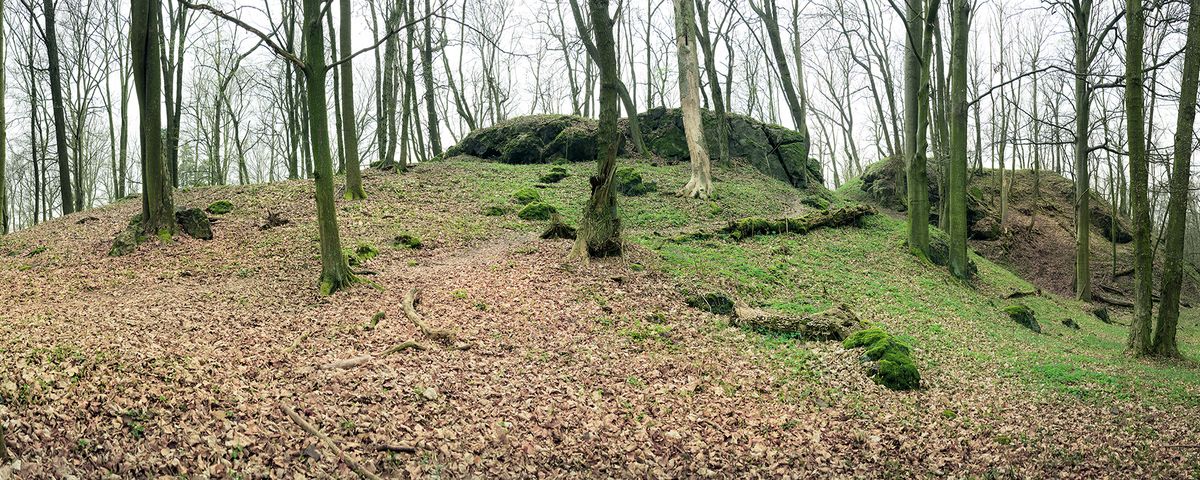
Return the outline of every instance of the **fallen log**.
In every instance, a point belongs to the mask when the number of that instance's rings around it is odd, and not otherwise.
[[[756,217],[749,217],[733,221],[720,231],[739,240],[752,237],[756,235],[766,235],[788,233],[804,234],[823,227],[831,228],[857,224],[863,216],[874,214],[876,209],[868,205],[862,204],[855,204],[849,206],[816,211],[799,217],[773,220]]]
[[[1132,301],[1121,298],[1110,297],[1094,291],[1092,296],[1094,300],[1111,305],[1122,307],[1131,308],[1135,305]]]
[[[359,366],[369,362],[373,358],[369,355],[362,355],[364,356],[353,357],[353,358],[336,361],[329,364],[324,368],[328,369],[347,369]]]

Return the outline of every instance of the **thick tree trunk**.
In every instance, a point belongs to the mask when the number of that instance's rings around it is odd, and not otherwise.
[[[699,14],[699,28],[696,33],[697,42],[700,46],[704,56],[705,70],[713,100],[712,104],[717,118],[717,160],[723,164],[729,161],[728,147],[729,137],[728,105],[724,99],[717,73],[713,37],[713,32],[709,31],[708,0],[694,0]],[[652,105],[652,99],[649,93],[650,78],[648,76],[647,87],[647,103],[648,107]],[[649,48],[646,53],[649,57]]]
[[[45,28],[44,32],[47,51],[55,134],[60,189],[63,214],[73,213],[75,204],[70,176],[70,164],[66,137],[64,107],[56,30],[55,11],[55,0],[44,0]]]
[[[926,134],[929,121],[929,66],[928,61],[932,40],[927,31],[927,23],[935,22],[938,0],[931,0],[927,10],[922,8],[921,0],[907,0],[907,44],[905,54],[905,144],[907,165],[908,217],[908,242],[911,249],[923,255],[929,254],[929,217],[928,178],[926,163],[927,138]]]
[[[691,171],[691,178],[679,193],[683,196],[694,198],[707,199],[712,195],[711,166],[706,145],[699,103],[699,70],[696,49],[696,39],[693,26],[693,0],[674,0],[676,39],[679,74],[679,85],[684,129],[690,157]]]
[[[1090,177],[1088,163],[1088,130],[1090,122],[1090,94],[1086,79],[1089,68],[1087,45],[1087,33],[1090,22],[1090,1],[1086,1],[1087,6],[1076,10],[1073,14],[1073,20],[1075,24],[1074,52],[1075,58],[1075,102],[1076,106],[1074,160],[1076,195],[1076,227],[1075,288],[1077,298],[1086,301],[1091,300],[1090,247]]]
[[[1153,342],[1153,354],[1168,357],[1180,356],[1176,340],[1176,332],[1178,323],[1187,210],[1189,199],[1190,163],[1192,154],[1194,124],[1196,113],[1198,80],[1200,76],[1200,2],[1191,2],[1179,105],[1190,107],[1181,109],[1177,117],[1174,151],[1174,160],[1167,211],[1166,241],[1161,289],[1161,300]]]
[[[586,259],[592,257],[619,256],[622,252],[621,225],[618,216],[613,179],[615,170],[619,136],[617,129],[618,111],[618,90],[617,63],[608,0],[589,0],[589,4],[595,38],[593,57],[600,71],[600,120],[597,138],[598,168],[597,174],[590,177],[591,194],[584,208],[578,231],[578,236],[569,257],[578,259]]]
[[[320,290],[323,295],[329,295],[348,286],[356,281],[342,253],[337,223],[334,195],[332,157],[330,146],[327,99],[325,85],[326,76],[324,35],[320,19],[322,0],[303,0],[303,13],[304,71],[309,125],[315,182],[321,264]]]
[[[970,274],[967,253],[967,237],[968,233],[966,188],[968,163],[967,156],[967,60],[969,37],[970,0],[951,0],[951,23],[950,90],[949,96],[950,108],[949,157],[947,168],[947,185],[949,252],[949,268],[952,274],[959,278],[965,278]]]
[[[172,186],[169,181],[169,171],[163,160],[160,102],[162,98],[160,60],[159,51],[160,29],[159,20],[160,0],[134,0],[131,5],[130,43],[135,88],[139,104],[140,133],[143,171],[143,209],[141,223],[143,233],[168,239],[175,231],[175,224]]]
[[[383,91],[381,96],[383,108],[383,118],[377,127],[384,130],[385,134],[380,137],[383,154],[381,165],[384,169],[393,168],[403,171],[406,166],[402,161],[398,166],[396,161],[397,137],[396,106],[396,62],[398,54],[398,44],[400,40],[398,36],[394,35],[385,42],[382,85]],[[399,9],[400,1],[389,7],[384,25],[385,31],[392,31],[398,24],[401,13]]]
[[[1153,281],[1152,263],[1151,224],[1148,199],[1149,165],[1145,141],[1145,113],[1143,85],[1143,54],[1145,18],[1141,0],[1126,0],[1127,38],[1126,42],[1125,97],[1127,119],[1129,162],[1130,171],[1134,246],[1134,313],[1127,345],[1128,353],[1139,356],[1149,353],[1151,345],[1151,329]]]
[[[358,135],[355,117],[353,66],[350,57],[352,53],[351,17],[350,0],[339,0],[340,16],[340,38],[342,57],[342,62],[339,66],[341,74],[342,135],[344,154],[346,165],[346,189],[345,198],[349,200],[365,199],[366,195],[362,185],[360,162],[358,147]]]
[[[614,43],[613,62],[611,66],[614,70],[615,83],[614,87],[620,100],[628,112],[629,130],[635,147],[640,154],[650,157],[651,153],[646,147],[634,103],[624,83],[620,80],[619,75],[616,71],[617,66],[615,58],[615,40]],[[595,43],[587,33],[589,29],[583,18],[581,10],[578,5],[578,0],[570,0],[573,15],[582,40],[589,57],[599,67],[601,52],[598,51],[598,39]],[[590,106],[591,101],[589,96],[585,101],[585,105]],[[592,82],[588,81],[589,88],[587,90],[590,96]],[[589,115],[587,108],[585,107],[584,117]],[[611,25],[609,25],[610,35],[611,37]],[[596,23],[593,18],[593,28]],[[593,3],[589,0],[589,4]]]

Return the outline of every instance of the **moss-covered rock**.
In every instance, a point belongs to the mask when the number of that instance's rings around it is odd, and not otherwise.
[[[378,255],[380,250],[368,243],[360,243],[353,249],[343,249],[343,254],[346,258],[349,266],[361,266]]]
[[[516,203],[522,205],[526,205],[536,201],[541,201],[541,194],[535,189],[531,187],[523,187],[512,193],[512,200]]]
[[[233,208],[233,204],[227,200],[219,200],[210,204],[205,210],[209,213],[220,215],[227,214],[231,212]]]
[[[534,201],[524,206],[517,214],[518,218],[525,220],[549,220],[553,214],[557,212],[554,207],[541,201]]]
[[[892,390],[909,390],[919,388],[920,384],[920,374],[911,357],[911,347],[879,328],[873,327],[855,333],[843,342],[843,347],[849,349],[864,348],[863,358],[868,362],[873,362],[871,369],[871,376],[878,383]]]
[[[1013,304],[1003,308],[1004,313],[1008,315],[1016,322],[1032,331],[1039,333],[1043,332],[1040,325],[1036,319],[1034,311],[1024,304]]]
[[[929,259],[931,263],[941,266],[949,266],[949,245],[950,237],[943,231],[932,226],[929,228],[930,244],[930,248]],[[968,278],[974,278],[978,272],[978,268],[974,261],[968,257],[967,266],[967,270]]]
[[[543,153],[546,157],[560,158],[573,162],[595,161],[597,154],[596,125],[581,122],[563,129],[546,147]]]
[[[133,226],[129,226],[117,234],[107,255],[115,257],[126,255],[136,250],[139,242],[139,235],[138,228]]]
[[[556,183],[564,179],[570,175],[565,168],[561,166],[554,166],[544,175],[540,177],[539,181],[543,183],[550,184]]]
[[[393,247],[399,248],[418,249],[422,248],[423,246],[422,242],[419,237],[409,233],[402,233],[402,234],[395,236],[393,240]]]
[[[178,210],[175,214],[175,219],[181,230],[188,235],[194,238],[205,240],[211,240],[213,237],[210,220],[204,212],[197,208]]]
[[[544,145],[540,139],[534,135],[529,133],[522,133],[507,140],[501,149],[501,155],[500,159],[503,163],[514,164],[524,164],[541,163],[542,159],[542,150]]]
[[[656,182],[648,182],[644,181],[641,174],[635,169],[631,167],[623,167],[617,169],[614,174],[614,181],[617,191],[627,196],[640,196],[658,190]]]

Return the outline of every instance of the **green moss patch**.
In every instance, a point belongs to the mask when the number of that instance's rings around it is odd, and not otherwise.
[[[549,220],[553,214],[557,212],[556,208],[539,200],[528,204],[517,213],[518,217],[524,220]]]
[[[521,205],[525,205],[542,200],[541,199],[541,195],[537,190],[531,187],[522,187],[513,193],[512,196],[513,201]]]
[[[622,194],[629,196],[640,196],[658,190],[657,183],[644,181],[641,173],[630,167],[624,167],[616,170],[614,176],[615,188]]]
[[[876,362],[872,372],[872,378],[878,383],[892,390],[912,390],[920,387],[920,375],[911,357],[911,347],[879,328],[874,327],[854,333],[843,344],[846,349],[865,348],[863,358],[868,361]]]
[[[349,266],[362,266],[368,261],[378,256],[380,250],[368,243],[361,243],[353,249],[343,249],[343,253],[347,260]]]
[[[219,200],[210,204],[206,209],[208,213],[221,215],[230,213],[233,208],[233,204],[227,200]]]
[[[396,236],[393,240],[393,247],[399,248],[420,249],[423,245],[419,237],[409,233],[403,233]]]
[[[564,179],[570,175],[564,167],[555,165],[546,174],[540,177],[539,181],[548,184],[556,183]]]

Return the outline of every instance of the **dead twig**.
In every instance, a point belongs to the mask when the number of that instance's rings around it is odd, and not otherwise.
[[[292,420],[296,423],[309,434],[317,438],[328,448],[336,453],[340,459],[344,462],[355,472],[363,477],[374,480],[378,480],[382,478],[363,467],[352,457],[340,448],[327,436],[310,424],[293,409],[285,405],[281,405],[281,410]]]

